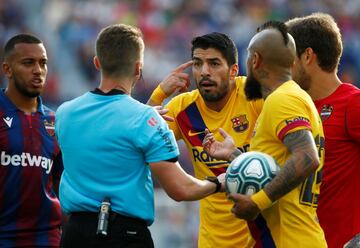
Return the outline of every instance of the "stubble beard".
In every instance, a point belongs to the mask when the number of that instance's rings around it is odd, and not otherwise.
[[[41,92],[40,90],[38,91],[31,91],[23,84],[25,83],[20,83],[19,80],[17,80],[16,76],[13,76],[13,79],[14,85],[18,92],[24,96],[30,98],[35,98],[39,96],[40,96]]]
[[[207,78],[203,78],[200,82],[197,83],[197,86],[201,95],[205,101],[210,102],[216,102],[222,100],[227,94],[229,90],[230,86],[229,81],[230,81],[228,76],[227,79],[228,83],[221,82],[219,87],[216,92],[208,92],[204,89],[200,87],[199,86],[202,80],[212,81]],[[219,85],[215,82],[213,81],[212,82],[217,84],[215,85]]]

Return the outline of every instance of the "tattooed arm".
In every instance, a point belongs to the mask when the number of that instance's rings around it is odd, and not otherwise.
[[[309,130],[300,130],[289,134],[285,136],[283,141],[286,146],[291,153],[290,157],[288,159],[285,163],[283,168],[277,175],[264,189],[264,190],[271,200],[274,201],[280,198],[295,188],[300,184],[312,173],[318,168],[320,162],[318,157],[315,143],[311,133]]]
[[[315,143],[310,131],[306,130],[299,130],[285,136],[283,141],[291,153],[284,166],[272,181],[261,191],[254,195],[250,196],[239,194],[231,194],[227,197],[235,202],[232,211],[236,217],[243,219],[252,220],[263,210],[269,207],[272,203],[291,191],[304,181],[308,176],[316,170],[319,165],[319,160]]]

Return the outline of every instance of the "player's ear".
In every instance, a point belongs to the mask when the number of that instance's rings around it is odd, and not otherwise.
[[[262,62],[262,58],[260,54],[258,52],[254,52],[254,54],[252,60],[252,67],[255,69],[259,68]]]
[[[303,61],[304,59],[305,64],[309,64],[316,58],[316,54],[315,53],[311,47],[307,47],[309,48],[306,48],[302,56],[303,56]]]
[[[233,64],[230,68],[230,79],[233,80],[238,74],[238,69],[239,71],[238,66],[238,64]]]
[[[136,62],[135,65],[135,76],[138,78],[136,79],[141,79],[142,75],[142,63],[140,62]]]
[[[93,61],[94,65],[97,70],[100,70],[101,69],[101,65],[99,60],[97,56],[94,56]]]
[[[12,70],[10,66],[7,62],[4,62],[2,65],[2,69],[5,76],[9,78],[11,78],[12,74]]]

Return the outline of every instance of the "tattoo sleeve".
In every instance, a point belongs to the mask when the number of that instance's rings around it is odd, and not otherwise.
[[[291,154],[285,163],[284,166],[273,180],[266,186],[264,190],[272,201],[275,201],[283,196],[295,188],[305,180],[311,173],[315,171],[319,164],[316,147],[312,136],[310,130],[300,130],[289,134],[285,136],[283,142],[290,152]]]

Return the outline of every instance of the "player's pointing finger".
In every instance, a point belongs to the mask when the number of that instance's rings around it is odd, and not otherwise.
[[[192,67],[193,61],[191,60],[187,62],[182,64],[175,69],[174,72],[181,72],[190,67],[191,65]]]

